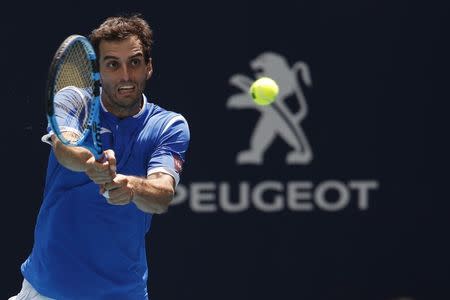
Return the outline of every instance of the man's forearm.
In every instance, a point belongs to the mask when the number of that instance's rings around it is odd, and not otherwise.
[[[142,178],[128,175],[129,185],[133,192],[132,200],[139,209],[145,212],[156,214],[160,214],[166,212],[173,198],[174,194],[173,180],[169,180],[168,174],[165,178],[160,176],[156,176],[152,178]]]
[[[92,155],[88,150],[82,147],[74,147],[65,145],[55,137],[52,138],[53,144],[54,152],[57,159],[59,163],[68,169],[77,172],[86,172],[86,162]]]

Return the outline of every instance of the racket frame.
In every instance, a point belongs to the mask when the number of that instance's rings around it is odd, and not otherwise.
[[[74,34],[66,38],[56,52],[50,66],[46,89],[46,112],[48,121],[53,132],[64,145],[71,146],[78,146],[86,148],[95,156],[96,160],[102,161],[103,157],[102,143],[100,133],[100,121],[99,117],[100,111],[100,75],[97,64],[95,51],[87,38],[81,35]],[[81,134],[83,136],[75,143],[70,141],[63,136],[56,120],[54,106],[54,86],[55,80],[68,49],[76,42],[82,43],[86,56],[91,64],[92,70],[91,77],[94,82],[93,91],[93,98],[90,102],[90,106],[87,126]],[[92,138],[92,143],[86,140],[90,134]]]

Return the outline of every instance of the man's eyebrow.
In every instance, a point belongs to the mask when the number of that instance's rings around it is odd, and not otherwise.
[[[114,59],[117,60],[120,58],[114,56],[108,55],[106,56],[104,56],[102,60]],[[137,57],[143,57],[143,55],[140,51],[139,53],[137,53],[129,57],[128,59],[131,59]]]
[[[129,59],[131,59],[137,57],[143,57],[143,53],[139,52],[140,53],[137,53],[129,57]]]
[[[104,55],[103,60],[111,59],[115,59],[118,60],[118,57],[112,56],[105,56]]]

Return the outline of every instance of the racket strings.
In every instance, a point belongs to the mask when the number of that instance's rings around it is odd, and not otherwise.
[[[86,54],[83,44],[80,42],[74,42],[65,52],[55,79],[54,89],[55,99],[54,104],[55,114],[60,117],[57,118],[60,128],[66,128],[67,131],[78,132],[81,138],[83,132],[89,127],[90,113],[90,102],[93,98],[93,91],[94,81],[92,77],[92,64]],[[74,143],[77,143],[73,136],[69,139]]]

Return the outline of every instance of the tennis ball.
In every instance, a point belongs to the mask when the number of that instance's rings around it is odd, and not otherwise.
[[[279,92],[279,88],[277,84],[273,79],[266,77],[261,77],[252,83],[249,90],[252,97],[255,103],[259,105],[268,105],[272,103],[276,98]]]

